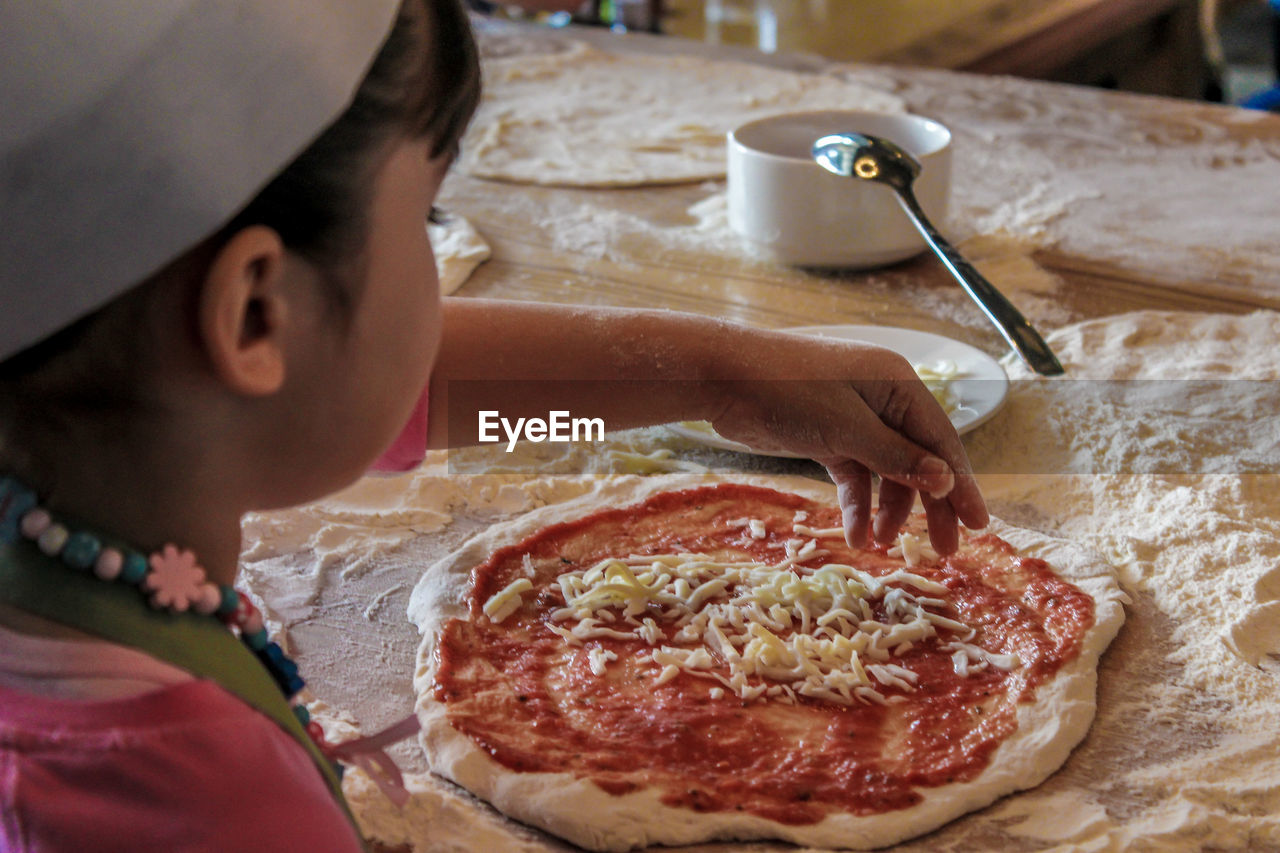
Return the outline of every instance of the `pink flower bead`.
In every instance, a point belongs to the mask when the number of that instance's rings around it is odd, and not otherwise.
[[[171,544],[166,544],[163,549],[150,555],[148,562],[150,569],[141,585],[144,590],[151,593],[150,601],[153,607],[185,612],[199,593],[199,588],[206,584],[205,571],[196,564],[195,555],[189,550],[181,550]]]
[[[46,510],[38,508],[30,511],[23,516],[20,523],[21,532],[24,537],[34,541],[52,525],[52,518]]]
[[[115,548],[107,547],[101,551],[93,567],[94,574],[99,578],[105,581],[113,581],[119,576],[123,567],[123,555]]]

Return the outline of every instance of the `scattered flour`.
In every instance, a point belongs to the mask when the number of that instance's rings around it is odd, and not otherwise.
[[[915,853],[987,851],[1280,850],[1280,739],[1275,719],[1280,697],[1276,619],[1280,604],[1280,449],[1251,450],[1251,471],[1239,470],[1236,453],[1198,427],[1204,412],[1105,405],[1089,395],[1063,406],[1051,386],[1191,381],[1236,376],[1247,395],[1280,379],[1267,354],[1280,333],[1280,315],[1216,316],[1148,312],[1080,323],[1050,336],[1071,379],[1034,381],[1012,363],[1013,391],[1002,411],[967,440],[994,513],[1016,524],[1075,539],[1112,559],[1134,601],[1128,620],[1100,669],[1098,717],[1088,738],[1059,773],[1040,786],[898,849]],[[484,447],[432,459],[422,470],[398,477],[365,480],[343,494],[308,508],[256,516],[247,523],[245,579],[288,633],[316,693],[332,705],[316,709],[325,726],[354,722],[337,708],[353,709],[370,732],[410,712],[417,636],[402,614],[416,573],[493,519],[584,494],[600,481],[596,474],[548,474],[542,469],[611,471],[636,454],[661,458],[670,434],[652,429],[624,437],[590,459],[529,445],[512,459]],[[509,850],[525,853],[565,850],[561,844],[503,819],[486,806],[425,773],[411,743],[396,751],[415,796],[403,812],[397,812],[358,771],[344,783],[357,816],[372,838],[422,851]],[[1203,452],[1197,471],[1141,474],[1139,460],[1168,451],[1170,441],[1184,441]],[[1210,413],[1230,432],[1263,416],[1247,399],[1236,412],[1227,404]],[[1129,466],[1117,472],[1087,456],[1098,447]],[[1072,466],[1044,460],[1045,450],[1073,447]],[[783,851],[781,844],[700,847],[704,850]]]
[[[573,187],[572,191],[529,198],[512,192],[503,212],[539,229],[548,248],[571,263],[575,258],[598,273],[597,262],[659,257],[675,268],[716,262],[718,272],[730,278],[740,269],[749,276],[786,274],[769,255],[729,230],[722,181],[707,183],[707,195],[688,209],[688,221],[680,224],[628,204],[625,198],[575,188],[701,181],[724,176],[724,130],[755,117],[808,108],[867,108],[900,112],[905,101],[913,110],[945,119],[954,130],[956,159],[950,218],[944,229],[969,257],[1035,324],[1051,328],[1077,319],[1061,304],[1059,279],[1036,264],[1032,252],[1060,244],[1060,233],[1081,218],[1081,205],[1098,203],[1107,184],[1086,168],[1090,162],[1072,148],[1075,169],[1064,169],[1059,144],[1026,134],[1020,120],[1036,116],[1034,92],[1003,81],[985,101],[961,83],[944,76],[956,101],[931,96],[929,87],[905,83],[890,69],[843,67],[828,73],[805,73],[695,58],[611,53],[577,42],[559,41],[550,53],[500,52],[487,58],[488,88],[458,168],[470,175]],[[918,281],[898,268],[890,277],[871,273],[857,277],[858,286],[871,296],[881,292],[980,330],[988,323],[961,291],[937,287],[937,278]],[[1064,136],[1077,147],[1097,129],[1099,118]],[[982,122],[962,114],[956,102],[981,111]],[[1086,109],[1067,97],[1068,113]],[[1135,216],[1128,224],[1140,230],[1146,218]],[[987,114],[1003,109],[1012,115],[993,119]],[[1083,219],[1085,231],[1095,228],[1095,217]]]
[[[687,212],[695,221],[694,231],[700,246],[706,251],[719,255],[731,257],[743,256],[753,259],[766,260],[770,257],[767,251],[733,231],[729,225],[728,196],[721,183],[706,185],[712,192],[703,199],[689,207]]]
[[[758,65],[681,56],[658,57],[602,51],[576,41],[553,53],[490,59],[485,66],[486,84],[479,112],[464,142],[458,168],[473,176],[529,183],[568,186],[630,186],[698,181],[724,176],[725,133],[740,123],[779,112],[813,109],[859,109],[900,113],[902,101],[883,90],[883,78],[806,74],[768,68]]]
[[[491,256],[490,246],[467,219],[457,214],[444,212],[438,222],[428,222],[427,228],[435,259],[439,280],[440,295],[451,295],[464,284],[474,270]]]
[[[1093,751],[1099,759],[1116,759],[1081,792],[1052,785],[1011,801],[991,818],[1016,821],[1007,831],[1059,850],[1271,850],[1280,849],[1280,739],[1275,721],[1280,699],[1280,492],[1280,444],[1270,437],[1259,445],[1248,437],[1274,429],[1280,370],[1270,353],[1280,332],[1280,315],[1218,316],[1146,312],[1081,323],[1049,336],[1071,379],[1033,381],[1017,364],[1006,365],[1017,382],[1003,412],[974,434],[968,449],[978,470],[1007,467],[1013,454],[1024,471],[982,477],[993,510],[1007,518],[1024,517],[1109,555],[1138,603],[1126,631],[1146,636],[1119,643],[1105,668]],[[1162,390],[1159,408],[1111,408],[1092,395],[1061,395],[1052,389],[1062,383],[1096,384],[1102,379],[1125,381],[1112,385],[1187,385],[1208,379],[1221,389],[1211,410],[1176,404],[1183,396]],[[1101,471],[1056,470],[1035,449],[1066,446],[1103,451]],[[1189,473],[1130,473],[1181,445],[1189,446]],[[1075,824],[1053,821],[1065,797],[1078,799]],[[1107,670],[1129,684],[1106,687]],[[1123,732],[1130,738],[1124,746],[1112,740]],[[1220,438],[1234,435],[1242,447]]]
[[[1280,172],[1280,119],[1253,111],[1165,98],[1145,98],[1017,79],[887,67],[877,71],[896,80],[893,91],[905,100],[909,110],[940,120],[953,131],[953,227],[960,240],[976,234],[1004,234],[1070,255],[1174,280],[1194,281],[1202,291],[1280,296],[1280,252],[1275,227],[1277,208],[1274,194],[1261,188],[1275,186]],[[864,75],[866,68],[852,65],[848,73]]]
[[[1060,289],[1064,284],[1059,277],[1037,264],[1032,255],[1038,247],[1031,235],[1037,225],[1047,223],[1056,213],[1041,209],[1021,208],[1017,220],[1030,234],[1019,237],[1003,223],[988,226],[989,231],[983,231],[978,220],[943,229],[958,235],[971,234],[957,245],[962,254],[1036,323],[1049,327],[1063,325],[1074,318],[1062,304]],[[728,222],[727,194],[720,185],[712,185],[712,193],[690,207],[687,213],[697,222],[692,229],[673,230],[668,242],[696,239],[703,253],[730,258],[744,258],[765,263],[773,263],[767,250],[756,246],[733,231]],[[891,283],[885,283],[873,272],[861,274],[859,280],[866,291],[891,290],[900,295],[908,291],[910,301],[932,314],[968,320],[975,327],[984,328],[988,321],[976,310],[958,310],[968,308],[968,297],[958,289],[938,295],[934,290],[916,286],[899,276]]]

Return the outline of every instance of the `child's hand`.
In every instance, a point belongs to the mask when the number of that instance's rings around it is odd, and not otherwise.
[[[783,449],[812,458],[824,465],[837,485],[847,539],[852,544],[865,543],[870,527],[878,541],[891,541],[912,509],[917,491],[922,495],[932,546],[940,553],[952,553],[958,545],[957,518],[969,528],[983,528],[990,521],[961,443],[950,420],[904,358],[890,351],[862,344],[766,333],[769,340],[752,341],[752,350],[763,355],[741,365],[764,379],[724,382],[722,410],[710,420],[718,433],[759,449]],[[880,474],[879,509],[871,525],[871,473]]]
[[[510,416],[539,416],[555,408],[602,418],[611,430],[705,418],[724,436],[763,450],[784,448],[824,463],[838,487],[847,536],[852,543],[865,543],[871,523],[871,473],[881,475],[880,499],[873,530],[878,540],[892,540],[911,510],[917,490],[922,493],[932,545],[940,554],[954,551],[958,542],[957,519],[972,529],[987,526],[988,517],[959,438],[945,413],[905,359],[890,351],[864,344],[753,329],[700,316],[663,311],[595,308],[466,298],[445,300],[445,332],[433,377],[431,410],[430,435],[433,446],[459,446],[476,441],[476,412],[496,408]],[[447,393],[453,379],[486,380],[458,383]]]

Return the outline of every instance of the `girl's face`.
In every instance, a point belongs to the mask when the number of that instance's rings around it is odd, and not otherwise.
[[[327,482],[312,484],[316,497],[360,477],[401,431],[427,384],[441,338],[441,309],[435,260],[425,227],[427,217],[449,164],[449,157],[430,159],[428,143],[410,141],[397,144],[376,177],[369,216],[369,236],[365,247],[366,279],[354,298],[348,328],[327,337],[332,343],[309,379],[307,392],[320,402],[311,413]]]

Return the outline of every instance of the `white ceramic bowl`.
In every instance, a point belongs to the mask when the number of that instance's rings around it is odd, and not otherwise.
[[[926,244],[899,205],[892,189],[882,184],[831,174],[813,160],[810,152],[814,141],[828,134],[853,132],[884,137],[904,148],[921,162],[923,168],[913,187],[922,206],[937,228],[944,229],[949,199],[951,162],[950,131],[939,123],[920,116],[849,111],[824,111],[777,115],[745,124],[728,133],[728,220],[732,229],[789,265],[834,268],[868,268],[902,260],[922,251]]]

